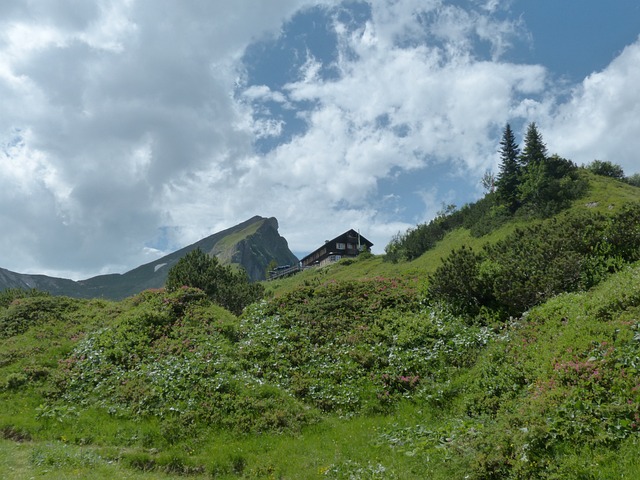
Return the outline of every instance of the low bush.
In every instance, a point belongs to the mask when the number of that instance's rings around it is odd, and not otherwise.
[[[587,164],[585,168],[591,172],[597,175],[605,176],[620,180],[624,179],[625,177],[624,171],[622,167],[609,161],[595,160]]]
[[[0,308],[6,308],[10,306],[15,300],[24,298],[37,297],[50,296],[50,294],[46,292],[35,289],[28,289],[13,288],[0,291]]]
[[[12,299],[6,309],[0,310],[0,338],[6,338],[24,333],[31,327],[51,322],[59,322],[79,308],[83,301],[66,297],[55,297],[34,291],[35,292],[14,292],[6,295],[4,299],[10,298]]]
[[[244,307],[260,299],[264,293],[264,287],[258,283],[251,283],[244,270],[235,270],[229,265],[221,265],[216,256],[208,255],[198,248],[189,252],[183,257],[169,270],[166,282],[166,289],[171,292],[184,287],[196,288],[201,290],[215,303],[238,315],[242,313]]]
[[[250,308],[243,317],[241,330],[245,332],[238,349],[244,368],[254,376],[276,385],[323,411],[349,415],[354,413],[387,411],[403,399],[416,398],[426,394],[435,379],[441,379],[449,369],[470,365],[491,334],[485,327],[470,327],[462,320],[436,307],[428,308],[421,304],[412,284],[394,279],[378,279],[369,281],[332,283],[314,288],[305,287],[290,294]]]
[[[154,416],[163,418],[164,437],[167,442],[177,441],[183,436],[193,436],[195,425],[217,426],[241,431],[294,430],[313,419],[314,413],[283,392],[262,385],[262,381],[238,370],[234,357],[237,320],[230,313],[212,304],[201,290],[185,288],[173,292],[149,291],[142,293],[133,301],[134,307],[121,314],[112,326],[98,331],[80,342],[70,357],[61,363],[63,382],[61,401],[84,405],[94,405],[120,416]]]

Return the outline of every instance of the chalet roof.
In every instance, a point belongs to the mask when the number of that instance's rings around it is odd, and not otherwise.
[[[304,260],[312,256],[323,248],[328,244],[333,244],[337,242],[347,243],[346,240],[348,238],[359,238],[359,244],[364,245],[369,249],[374,245],[370,241],[353,229],[351,229],[338,236],[331,240],[326,241],[325,243],[301,259],[304,264]]]

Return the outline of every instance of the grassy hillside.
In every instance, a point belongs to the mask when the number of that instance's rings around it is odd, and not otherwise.
[[[237,317],[214,304],[198,290],[186,288],[172,293],[153,289],[119,302],[52,297],[34,292],[11,291],[0,294],[0,472],[3,478],[205,478],[360,479],[640,478],[640,264],[615,260],[590,290],[558,294],[520,316],[483,322],[472,316],[454,315],[446,305],[430,300],[428,279],[452,250],[467,244],[479,251],[484,244],[504,241],[519,227],[535,225],[525,216],[477,238],[467,229],[454,230],[414,262],[389,263],[378,256],[364,256],[267,284],[271,296]],[[638,189],[601,177],[591,177],[592,190],[557,221],[582,211],[599,211],[613,219],[627,200],[639,201]]]
[[[415,260],[395,263],[385,262],[382,255],[353,260],[347,259],[319,270],[309,270],[298,275],[266,283],[267,290],[276,295],[290,291],[298,286],[321,283],[328,278],[336,280],[348,280],[379,277],[400,276],[423,278],[428,274],[434,272],[444,258],[452,251],[466,245],[476,250],[487,244],[494,243],[505,238],[517,228],[532,225],[541,220],[522,215],[513,217],[509,222],[481,237],[473,236],[468,228],[458,228],[448,233],[432,248]],[[611,215],[617,212],[626,204],[633,202],[640,202],[640,188],[628,184],[614,179],[593,174],[586,170],[581,170],[580,174],[588,183],[589,187],[584,196],[572,202],[571,207],[560,214],[564,216],[585,212]]]

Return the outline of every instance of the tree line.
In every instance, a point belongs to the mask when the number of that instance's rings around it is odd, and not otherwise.
[[[575,163],[556,154],[550,155],[536,124],[532,122],[527,128],[522,149],[517,143],[511,126],[506,124],[500,142],[500,162],[497,176],[489,173],[481,180],[488,192],[482,199],[457,209],[455,205],[444,205],[433,220],[409,229],[394,236],[385,248],[385,260],[393,262],[413,260],[431,248],[449,232],[460,227],[468,228],[472,236],[479,237],[491,232],[515,216],[525,216],[531,218],[544,218],[552,216],[569,207],[572,201],[583,195],[588,187],[588,182]],[[584,168],[592,173],[617,179],[640,187],[640,173],[627,178],[621,166],[605,161],[595,160]]]

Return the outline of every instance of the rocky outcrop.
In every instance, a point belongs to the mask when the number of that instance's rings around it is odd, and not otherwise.
[[[263,224],[253,235],[249,236],[236,244],[235,252],[232,257],[232,263],[238,264],[244,268],[250,278],[254,281],[264,280],[266,277],[266,272],[270,263],[274,261],[279,265],[293,265],[297,264],[298,260],[289,249],[287,241],[278,234],[278,224],[275,218],[266,219]]]

